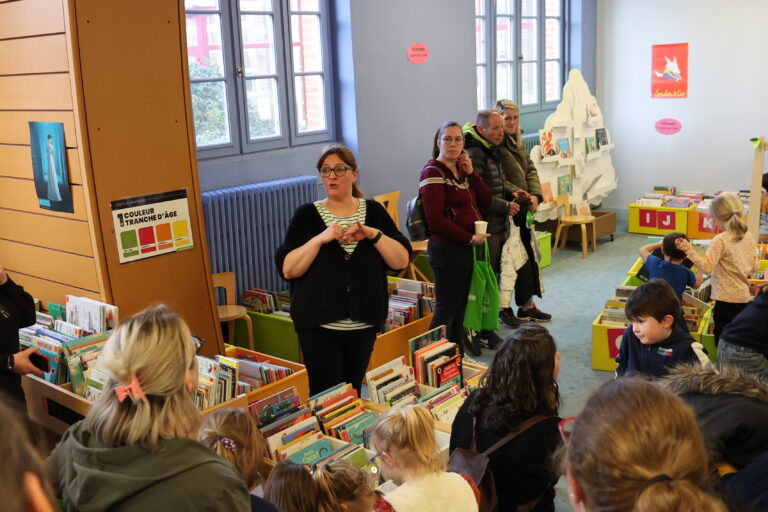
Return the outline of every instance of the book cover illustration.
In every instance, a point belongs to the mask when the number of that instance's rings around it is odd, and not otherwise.
[[[597,119],[598,115],[598,108],[596,103],[592,102],[587,105],[587,114],[588,122],[591,122]]]
[[[599,149],[596,137],[586,137],[585,140],[585,146],[586,154],[594,153],[598,151]]]
[[[597,129],[596,130],[596,137],[598,141],[599,147],[607,146],[609,143],[607,132],[604,128],[599,128]]]
[[[557,140],[557,146],[560,158],[566,159],[571,157],[570,144],[568,138],[561,138]]]
[[[558,195],[567,194],[572,194],[572,179],[569,173],[558,177]]]
[[[542,157],[553,156],[557,155],[555,145],[553,139],[553,135],[551,130],[545,130],[541,129],[543,130],[539,130],[540,143],[541,147],[541,153]]]
[[[542,198],[543,196],[542,202],[545,203],[551,202],[555,199],[553,197],[551,184],[548,182],[541,183],[542,191]]]

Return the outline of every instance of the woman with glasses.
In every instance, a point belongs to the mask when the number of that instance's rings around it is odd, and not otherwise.
[[[67,430],[47,460],[49,475],[57,495],[63,497],[64,510],[93,511],[177,510],[194,511],[250,511],[249,495],[243,478],[233,466],[194,439],[202,418],[191,397],[198,388],[197,347],[185,322],[165,306],[159,305],[144,310],[121,322],[106,343],[98,364],[108,377],[102,390],[84,419]]]
[[[560,369],[558,352],[553,338],[543,326],[528,324],[518,329],[499,347],[479,388],[468,397],[453,422],[450,443],[450,452],[457,448],[469,449],[474,437],[478,453],[482,452],[501,442],[500,446],[489,455],[500,510],[516,510],[520,507],[537,511],[554,511],[554,486],[560,476],[553,472],[550,462],[551,456],[560,444],[558,429],[559,392],[556,381]]]
[[[419,192],[422,198],[427,224],[429,229],[428,256],[435,278],[436,307],[430,327],[446,325],[448,339],[461,347],[463,353],[465,339],[469,351],[474,355],[480,355],[480,348],[467,339],[463,323],[473,268],[473,246],[482,245],[490,234],[475,234],[475,222],[484,220],[479,211],[490,204],[491,194],[483,180],[473,170],[472,163],[464,148],[464,140],[460,124],[448,120],[438,129],[433,142],[433,158],[426,163],[420,175]]]
[[[703,492],[701,488],[712,474],[704,442],[692,410],[679,399],[649,381],[632,378],[622,378],[607,382],[591,395],[576,418],[563,419],[560,427],[565,442],[560,454],[560,465],[567,478],[570,501],[575,511],[655,512],[680,511],[723,512],[727,509],[720,500]]]
[[[354,155],[347,147],[331,143],[320,155],[317,166],[327,195],[325,199],[301,206],[294,214],[282,245],[276,253],[275,260],[281,274],[291,285],[291,313],[309,378],[310,394],[314,395],[342,382],[351,383],[359,392],[377,334],[385,323],[388,313],[387,270],[403,269],[409,262],[411,246],[381,204],[365,199],[357,183],[359,173]]]

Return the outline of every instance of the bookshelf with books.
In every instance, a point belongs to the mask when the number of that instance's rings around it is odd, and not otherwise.
[[[562,100],[553,114],[548,116],[540,133],[540,144],[531,150],[531,157],[538,171],[545,197],[537,212],[536,223],[557,219],[559,215],[554,200],[558,194],[568,193],[570,204],[577,207],[584,202],[591,205],[596,205],[617,187],[616,175],[612,165],[610,151],[615,146],[605,125],[601,110],[580,72],[574,69],[568,74],[568,80],[563,89]]]

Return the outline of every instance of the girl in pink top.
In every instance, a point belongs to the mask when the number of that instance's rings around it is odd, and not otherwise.
[[[711,275],[712,297],[715,301],[713,313],[715,342],[718,343],[720,334],[725,326],[743,309],[752,298],[749,292],[748,278],[752,273],[757,271],[759,263],[753,236],[748,232],[741,201],[735,194],[724,193],[715,197],[710,206],[709,212],[714,221],[723,232],[714,237],[705,256],[701,258],[687,240],[679,237],[675,242],[677,247],[685,251],[688,256],[700,270]]]

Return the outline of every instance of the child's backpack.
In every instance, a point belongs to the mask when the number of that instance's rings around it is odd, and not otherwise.
[[[515,431],[511,432],[483,452],[478,453],[476,446],[476,437],[477,419],[473,417],[473,435],[469,449],[457,448],[451,454],[447,469],[448,471],[466,475],[472,478],[480,491],[479,512],[499,512],[499,507],[493,474],[489,466],[491,454],[533,426],[546,419],[546,415],[538,414],[523,422]],[[524,508],[530,510],[534,508],[541,497],[523,505]]]
[[[428,239],[429,234],[421,193],[407,202],[407,215],[406,222],[409,235],[411,241],[422,241]]]

